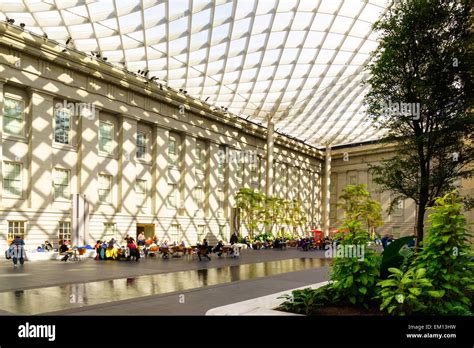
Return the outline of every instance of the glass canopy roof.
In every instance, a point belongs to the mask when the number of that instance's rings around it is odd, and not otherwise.
[[[54,40],[86,53],[98,52],[110,62],[124,66],[132,72],[148,70],[148,77],[155,76],[172,88],[186,90],[188,95],[205,100],[219,108],[227,107],[228,111],[266,126],[267,118],[272,117],[277,131],[319,147],[329,144],[333,146],[377,139],[380,135],[370,125],[365,116],[362,101],[367,88],[360,83],[369,77],[363,66],[368,62],[370,52],[376,48],[376,35],[370,27],[390,5],[390,0],[124,0],[0,0],[0,19],[13,18],[16,24],[24,23],[26,29]]]

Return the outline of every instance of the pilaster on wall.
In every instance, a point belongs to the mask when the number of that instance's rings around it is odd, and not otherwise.
[[[52,171],[53,149],[52,145],[53,139],[53,130],[54,108],[53,101],[54,95],[30,88],[29,90],[30,98],[29,137],[29,148],[28,155],[29,159],[28,186],[28,207],[41,209],[50,208],[53,198],[53,180]]]
[[[219,145],[213,142],[209,143],[209,159],[207,168],[206,183],[207,188],[206,192],[208,196],[207,199],[208,216],[215,218],[219,217],[219,202],[218,198],[219,190],[223,190],[224,197],[226,196],[224,180],[224,176],[219,176],[218,170],[219,156]],[[225,212],[222,217],[222,218],[226,216]]]
[[[193,196],[194,189],[196,185],[195,162],[195,158],[196,138],[195,138],[189,134],[185,134],[182,136],[183,150],[183,165],[181,166],[183,175],[181,180],[182,186],[182,198],[184,201],[184,215],[190,217],[194,217],[196,212],[197,208],[194,203]]]
[[[265,192],[267,196],[273,196],[274,174],[274,167],[273,169],[274,161],[274,123],[269,119],[267,129],[267,135],[266,158],[266,185]]]
[[[98,205],[98,177],[99,173],[96,165],[99,163],[98,152],[98,141],[100,118],[100,110],[96,106],[93,114],[88,117],[80,116],[79,119],[78,169],[77,192],[85,195],[90,207],[91,211],[97,210]]]
[[[0,192],[3,193],[3,120],[4,100],[4,92],[3,88],[6,81],[7,80],[0,79]],[[2,198],[2,194],[0,194],[0,207],[4,206],[3,205]]]
[[[135,189],[136,175],[136,166],[135,162],[136,152],[136,144],[137,120],[125,115],[120,115],[119,125],[119,198],[118,203],[120,212],[136,216],[138,212]]]
[[[155,125],[153,128],[153,145],[152,143],[153,148],[152,175],[153,179],[152,186],[152,213],[161,216],[166,215],[167,209],[166,201],[168,196],[168,180],[169,174],[167,153],[168,149],[168,144],[169,132],[168,130]]]
[[[324,167],[323,176],[322,209],[322,229],[325,236],[329,235],[329,227],[330,205],[330,187],[331,165],[331,148],[328,144],[326,147]]]

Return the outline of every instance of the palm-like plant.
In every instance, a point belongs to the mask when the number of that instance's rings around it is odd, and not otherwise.
[[[247,229],[251,238],[253,239],[255,230],[257,229],[258,225],[263,219],[265,196],[264,194],[258,191],[248,188],[241,188],[238,192],[236,196],[236,206],[240,212],[240,217]]]

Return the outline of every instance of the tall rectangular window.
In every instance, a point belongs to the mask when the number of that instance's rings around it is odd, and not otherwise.
[[[54,199],[61,199],[70,200],[70,171],[65,169],[55,168],[54,171]]]
[[[110,123],[101,121],[100,123],[99,130],[99,151],[102,152],[109,154],[113,153],[114,126]]]
[[[357,185],[358,181],[358,179],[356,175],[351,175],[349,178],[349,184],[352,185]]]
[[[226,237],[227,225],[219,225],[219,238],[224,241],[225,239],[226,241],[225,235]]]
[[[196,156],[196,168],[195,166],[196,171],[203,172],[205,169],[205,146],[206,148],[205,142],[201,141],[197,141],[196,144],[196,150],[195,148]]]
[[[176,136],[170,134],[169,138],[168,149],[168,163],[173,166],[177,165],[178,161],[178,140]]]
[[[399,238],[400,236],[400,227],[392,227],[391,232],[392,235],[393,233],[394,238]]]
[[[70,110],[63,108],[55,110],[54,125],[54,142],[62,144],[70,144],[71,117]]]
[[[243,180],[244,176],[244,169],[245,167],[244,162],[242,159],[242,154],[240,150],[235,150],[234,154],[235,155],[230,157],[235,160],[236,164],[236,169],[237,177],[239,180]]]
[[[99,198],[99,202],[104,203],[112,203],[112,176],[110,175],[103,174],[99,174],[99,180],[98,184],[99,184],[98,194]]]
[[[170,242],[173,243],[173,242],[180,243],[182,239],[181,228],[182,227],[178,224],[171,224],[170,228],[170,232],[169,234],[170,238]]]
[[[147,196],[147,180],[145,180],[137,179],[135,185],[136,198],[137,202],[137,206],[144,207],[146,206]]]
[[[13,135],[22,136],[24,135],[24,100],[16,99],[5,97],[4,101],[3,120],[3,130],[5,134],[9,134]]]
[[[197,241],[198,243],[202,243],[203,239],[205,238],[206,230],[206,226],[204,225],[198,225],[197,228]]]
[[[140,159],[145,159],[146,157],[147,143],[147,139],[146,134],[142,132],[138,132],[137,135],[137,145],[136,143],[137,151],[137,158]]]
[[[224,174],[224,166],[226,159],[226,147],[222,146],[219,146],[218,161],[218,174],[219,176],[223,176]]]
[[[218,200],[219,208],[218,213],[219,217],[223,217],[224,215],[224,192],[222,188],[218,188]]]
[[[168,205],[168,208],[176,209],[177,207],[178,198],[177,185],[175,184],[170,183],[169,185],[168,183],[168,197],[167,201]]]
[[[105,241],[110,241],[113,237],[115,240],[116,236],[116,224],[114,223],[104,223],[104,227],[103,238]]]
[[[204,209],[203,208],[203,188],[200,186],[196,186],[198,187],[195,187],[193,193],[195,194],[193,195],[195,207],[200,210]]]
[[[256,162],[252,162],[249,164],[250,168],[250,177],[252,182],[257,182],[258,180],[258,169],[257,164]]]
[[[22,196],[22,164],[13,162],[3,162],[3,186],[4,194],[6,195],[20,197]]]
[[[13,239],[16,235],[20,236],[21,239],[25,239],[26,231],[26,226],[25,228],[26,222],[24,221],[8,221],[8,239]]]
[[[60,221],[59,224],[58,239],[63,242],[66,241],[70,242],[72,237],[71,230],[71,224],[70,222]]]

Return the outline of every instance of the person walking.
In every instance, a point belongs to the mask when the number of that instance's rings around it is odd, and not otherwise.
[[[16,235],[10,247],[11,248],[10,253],[15,268],[17,265],[18,260],[20,261],[20,265],[23,266],[25,257],[26,256],[24,246],[25,246],[25,242],[21,239],[19,235]]]

